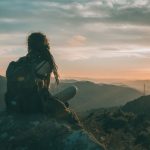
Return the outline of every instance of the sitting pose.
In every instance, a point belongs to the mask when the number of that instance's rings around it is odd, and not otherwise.
[[[59,77],[56,64],[52,55],[50,52],[50,47],[47,39],[45,35],[41,33],[37,32],[38,33],[32,33],[28,38],[28,52],[26,56],[22,57],[16,62],[11,62],[8,67],[6,72],[7,82],[7,91],[5,97],[6,107],[7,111],[11,112],[22,113],[48,113],[54,116],[67,117],[70,115],[73,121],[78,121],[77,117],[68,107],[67,101],[73,97],[76,93],[76,87],[72,86],[61,92],[56,94],[57,95],[53,95],[49,92],[50,78],[52,73],[53,73],[57,84],[59,84]]]

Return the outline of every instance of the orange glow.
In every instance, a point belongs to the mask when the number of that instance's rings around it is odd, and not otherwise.
[[[93,79],[97,80],[106,79],[110,79],[114,80],[112,79],[118,80],[116,79],[125,80],[146,80],[150,79],[150,70],[148,71],[143,71],[137,70],[139,71],[132,71],[111,73],[112,72],[107,73],[109,72],[94,73],[90,73],[90,70],[88,74],[83,72],[63,72],[60,74],[61,78],[66,78],[64,79],[70,78],[74,79],[78,78],[85,79]]]
[[[0,75],[5,76],[5,71],[6,73],[5,69],[0,68]]]
[[[88,75],[86,71],[86,73],[82,72],[75,72],[77,71],[71,72],[59,72],[61,80],[62,79],[85,79],[85,80],[89,79],[89,80],[91,79],[96,80],[107,79],[118,80],[116,79],[121,80],[146,80],[150,79],[150,70],[144,70],[146,71],[141,70],[138,70],[134,71],[123,72],[118,73],[120,72],[113,73],[109,72],[111,73],[106,72],[96,73],[92,73],[89,71]],[[5,75],[6,71],[7,70],[1,67],[0,68],[0,75],[6,76]]]

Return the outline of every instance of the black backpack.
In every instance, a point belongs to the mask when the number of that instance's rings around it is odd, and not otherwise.
[[[23,112],[29,112],[40,111],[41,103],[37,90],[36,77],[36,75],[32,67],[33,67],[31,63],[28,59],[28,57],[22,57],[16,62],[11,62],[8,67],[6,72],[7,82],[7,91],[5,95],[5,100],[6,106],[8,111]]]
[[[10,63],[6,72],[7,82],[7,91],[5,96],[5,100],[7,108],[7,110],[13,111],[24,112],[37,112],[42,111],[42,104],[43,106],[42,100],[45,99],[49,98],[49,94],[48,89],[41,89],[41,85],[39,84],[39,80],[42,81],[49,79],[49,76],[51,72],[51,67],[49,63],[41,57],[40,56],[32,55],[28,55],[26,56],[21,58],[16,62],[12,62]]]
[[[22,92],[20,93],[24,92],[22,93],[28,92],[33,90],[36,86],[35,78],[36,78],[35,74],[32,68],[32,64],[30,64],[30,62],[27,57],[23,57],[21,58],[16,62],[11,62],[8,67],[6,72],[7,82],[7,90],[14,93],[17,92],[15,93]]]

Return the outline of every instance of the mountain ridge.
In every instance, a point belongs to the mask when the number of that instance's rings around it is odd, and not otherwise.
[[[135,89],[128,87],[115,85],[109,84],[97,84],[90,81],[76,81],[78,82],[70,83],[60,83],[60,85],[58,88],[55,92],[62,90],[64,88],[68,87],[72,85],[74,85],[79,88],[78,89],[77,95],[70,101],[70,106],[77,111],[86,111],[89,109],[94,109],[104,107],[110,107],[123,105],[127,102],[141,96],[142,94],[142,93]]]
[[[72,99],[71,98],[70,104],[71,108],[75,109],[75,111],[86,111],[89,109],[93,109],[103,107],[108,107],[124,105],[125,103],[142,95],[142,93],[135,89],[128,87],[121,86],[109,84],[101,83],[103,84],[97,84],[93,82],[89,81],[85,81],[67,80],[62,80],[60,83],[60,84],[57,89],[53,90],[53,84],[52,87],[51,92],[54,93],[59,91],[66,87],[74,85],[78,87],[79,90],[78,91],[76,96]],[[4,110],[5,106],[4,101],[4,95],[6,91],[6,79],[4,76],[1,81],[0,79],[0,85],[2,85],[2,87],[0,90],[0,109]]]
[[[136,114],[144,114],[150,116],[150,95],[145,95],[147,96],[142,96],[136,99],[125,104],[122,108],[123,111],[128,112],[132,112]]]

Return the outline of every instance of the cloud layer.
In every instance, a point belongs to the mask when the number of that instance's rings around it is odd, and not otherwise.
[[[122,67],[124,67],[125,71],[138,70],[143,67],[148,69],[147,67],[150,63],[149,61],[144,61],[149,58],[150,54],[149,48],[150,44],[150,1],[148,0],[91,0],[49,0],[25,0],[27,1],[21,0],[0,0],[0,53],[2,58],[5,58],[5,62],[1,59],[0,63],[5,64],[1,72],[3,75],[9,62],[10,58],[16,59],[22,55],[25,55],[26,51],[26,36],[32,32],[39,31],[44,32],[50,40],[53,54],[55,55],[63,74],[69,74],[71,67],[66,64],[71,63],[76,72],[80,71],[81,74],[86,76],[88,69],[87,65],[93,68],[100,68],[96,73],[96,69],[89,70],[101,77],[102,72],[114,72],[114,74],[122,71]],[[129,62],[134,60],[134,64],[132,68],[125,60]],[[83,61],[84,66],[76,62],[78,61]],[[94,59],[97,63],[90,62]],[[124,75],[120,73],[120,78]],[[110,69],[114,67],[114,70]],[[118,65],[116,62],[117,59]]]

